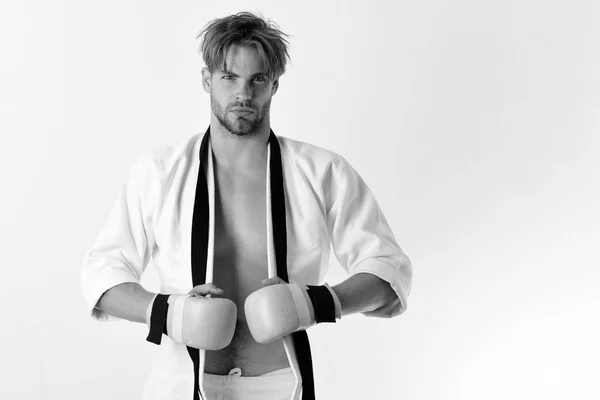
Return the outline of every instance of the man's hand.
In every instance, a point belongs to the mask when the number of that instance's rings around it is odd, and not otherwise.
[[[231,342],[235,329],[237,314],[237,308],[234,302],[225,298],[211,298],[212,295],[218,296],[223,294],[223,290],[211,283],[197,285],[185,295],[157,295],[147,308],[147,323],[154,333],[151,324],[157,324],[159,330],[165,333],[175,341],[195,348],[209,350],[218,350],[224,348]],[[168,305],[167,314],[156,318],[156,314],[161,307],[154,307],[155,302],[162,301],[164,306],[165,299]],[[159,336],[156,340],[149,340],[160,345]],[[166,326],[166,331],[161,329]]]
[[[328,285],[320,286],[309,286],[292,283],[288,284],[278,277],[262,280],[264,287],[254,292],[247,297],[244,307],[247,323],[253,338],[260,343],[267,343],[299,330],[303,330],[317,323],[324,322],[335,322],[336,316],[341,317],[339,302],[335,293]]]
[[[264,279],[260,282],[265,286],[268,286],[276,284],[286,284],[286,282],[280,278],[276,276],[268,279]]]
[[[218,296],[223,295],[224,291],[216,286],[214,283],[205,283],[207,284],[198,285],[191,289],[188,293],[188,295],[195,297],[209,296],[213,295]]]

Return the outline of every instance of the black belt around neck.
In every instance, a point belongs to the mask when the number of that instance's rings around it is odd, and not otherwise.
[[[210,126],[202,139],[199,155],[200,163],[197,182],[193,214],[191,242],[191,269],[193,286],[204,284],[206,280],[206,266],[208,250],[209,230],[209,198],[208,189],[203,162],[204,156],[208,148],[208,143],[210,136]],[[286,282],[289,282],[287,270],[287,242],[286,211],[283,176],[283,170],[280,146],[277,138],[271,129],[269,140],[271,154],[270,163],[271,214],[274,246],[277,269],[277,276]],[[315,400],[314,383],[311,352],[308,337],[306,331],[292,333],[292,338],[302,381],[302,400]],[[199,370],[200,358],[198,349],[187,347],[194,369],[194,400],[200,400],[199,383]]]

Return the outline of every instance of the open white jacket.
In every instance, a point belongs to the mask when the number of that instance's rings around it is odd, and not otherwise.
[[[277,135],[280,144],[283,168],[286,209],[288,275],[290,282],[315,285],[322,284],[329,267],[330,247],[347,274],[371,273],[390,283],[397,295],[395,300],[367,315],[379,317],[394,317],[407,309],[407,297],[411,288],[412,266],[398,244],[371,191],[359,175],[343,157],[325,149]],[[121,189],[107,222],[84,259],[81,278],[82,290],[90,315],[97,320],[116,319],[95,307],[102,293],[118,284],[139,281],[148,263],[152,260],[161,281],[161,293],[186,293],[192,288],[191,261],[191,229],[197,177],[200,164],[198,156],[203,134],[197,134],[181,145],[170,146],[139,158],[130,171]],[[147,380],[144,399],[192,400],[193,372],[192,363],[184,345],[163,337],[158,358]],[[212,174],[212,151],[208,151],[207,179],[211,214],[209,246],[207,265],[207,282],[212,280],[212,258],[214,218],[214,180]],[[298,398],[301,384],[293,349],[284,339],[289,360],[298,382],[293,398]],[[270,247],[268,265],[268,277],[274,276],[276,272]],[[266,235],[271,248],[271,221],[267,220]]]

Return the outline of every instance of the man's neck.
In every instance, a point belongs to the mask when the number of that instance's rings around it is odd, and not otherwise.
[[[241,136],[233,134],[226,129],[217,121],[211,121],[211,144],[214,158],[217,168],[223,172],[239,174],[240,173],[249,173],[261,171],[266,167],[267,151],[267,145],[270,133],[270,126],[267,120],[257,131],[250,134]]]

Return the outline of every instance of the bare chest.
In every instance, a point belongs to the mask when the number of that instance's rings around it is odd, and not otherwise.
[[[214,282],[223,289],[232,300],[243,303],[248,294],[261,287],[261,280],[267,278],[266,204],[265,181],[258,179],[250,182],[225,179],[216,181],[215,204],[215,223]]]

